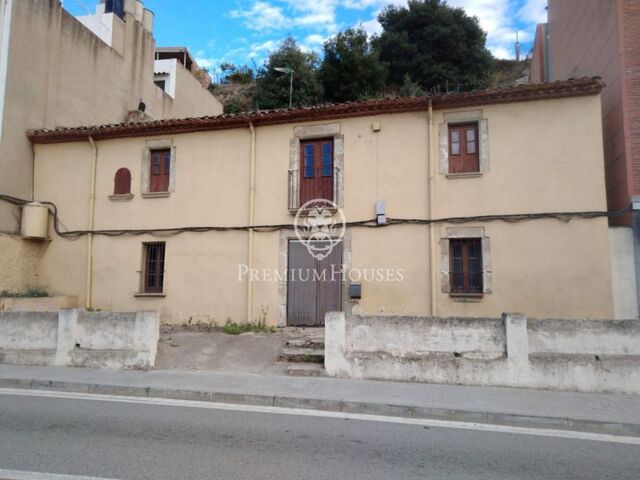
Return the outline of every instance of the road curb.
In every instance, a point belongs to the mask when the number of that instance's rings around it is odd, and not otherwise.
[[[159,388],[148,386],[133,386],[84,382],[51,381],[8,378],[0,378],[0,388],[54,391],[122,396],[172,399],[261,406],[268,406],[362,414],[380,415],[409,418],[452,421],[483,424],[559,430],[566,430],[613,435],[640,437],[640,424],[618,423],[556,417],[532,416],[504,413],[474,411],[376,403],[347,401],[340,399],[323,399],[292,396],[269,395]]]

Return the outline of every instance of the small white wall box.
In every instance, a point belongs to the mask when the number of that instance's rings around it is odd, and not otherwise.
[[[362,287],[361,283],[353,283],[349,285],[349,295],[351,299],[361,299],[362,289]]]
[[[26,239],[43,240],[47,239],[48,237],[49,210],[47,206],[37,202],[33,202],[23,206],[22,210],[21,231],[21,236]]]
[[[380,200],[376,202],[376,221],[378,225],[384,225],[387,223],[385,209],[385,202],[384,200]]]

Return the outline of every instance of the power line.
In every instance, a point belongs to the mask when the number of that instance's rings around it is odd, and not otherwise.
[[[431,219],[388,218],[386,224],[378,224],[376,219],[348,222],[344,225],[349,228],[384,228],[395,225],[427,225],[443,223],[458,224],[476,222],[483,222],[502,221],[510,223],[535,220],[551,219],[568,222],[574,219],[612,218],[626,214],[631,211],[631,205],[622,209],[614,211],[585,211],[563,212],[548,212],[517,214],[499,214],[468,216],[446,217]],[[144,229],[109,229],[87,230],[61,230],[62,223],[59,218],[57,206],[52,202],[42,201],[41,204],[47,205],[54,218],[54,230],[61,238],[74,239],[90,234],[110,237],[147,235],[158,236],[170,236],[185,233],[196,233],[238,231],[252,231],[260,233],[265,233],[283,230],[292,230],[296,227],[292,224],[249,225],[239,226],[193,226]],[[0,194],[0,200],[22,207],[30,201]]]

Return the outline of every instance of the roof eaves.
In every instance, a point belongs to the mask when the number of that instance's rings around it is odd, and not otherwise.
[[[95,140],[153,135],[160,133],[167,134],[188,133],[247,127],[251,124],[258,126],[348,118],[363,116],[412,112],[425,110],[431,100],[434,109],[454,108],[590,95],[599,93],[605,85],[597,79],[581,79],[559,82],[441,95],[426,97],[416,97],[330,104],[292,109],[284,109],[205,117],[161,120],[146,122],[130,123],[30,131],[27,136],[34,143],[55,143],[81,141],[91,137]]]

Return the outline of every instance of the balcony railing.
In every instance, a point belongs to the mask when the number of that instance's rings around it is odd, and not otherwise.
[[[292,211],[296,211],[308,201],[316,199],[325,199],[339,204],[339,193],[338,186],[341,185],[341,171],[336,167],[322,167],[318,168],[301,170],[290,170],[288,173],[288,209]]]

